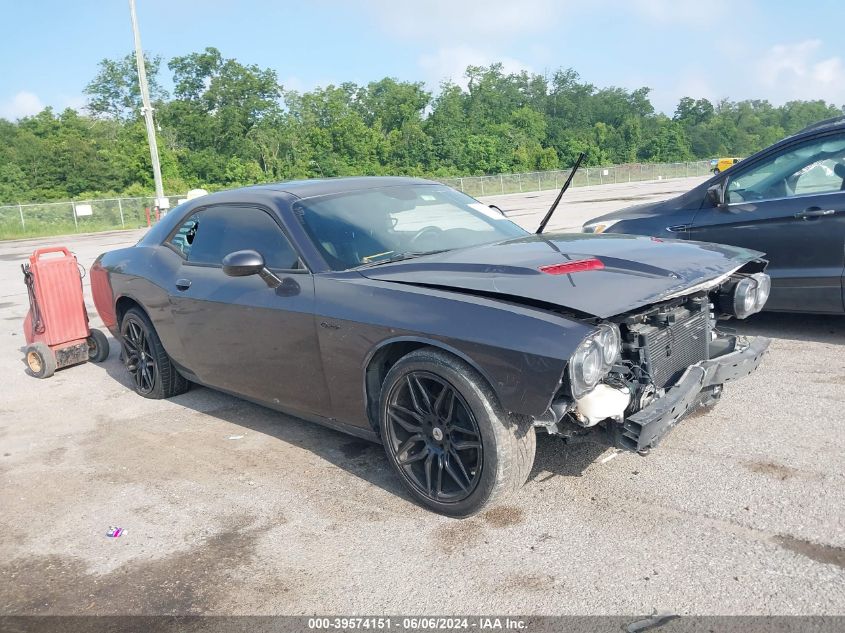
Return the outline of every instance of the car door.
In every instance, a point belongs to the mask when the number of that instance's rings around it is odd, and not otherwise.
[[[204,384],[289,410],[322,415],[328,407],[328,395],[323,373],[314,320],[314,281],[280,226],[266,210],[257,207],[244,205],[218,205],[202,209],[188,217],[171,237],[168,245],[184,257],[169,291],[173,316],[189,367]],[[222,258],[229,253],[245,249],[257,250],[264,258],[267,266],[282,282],[278,288],[271,288],[257,275],[231,278],[222,271]]]
[[[741,246],[763,251],[770,263],[767,272],[772,276],[772,292],[766,308],[772,310],[830,313],[842,313],[845,309],[843,301],[843,272],[845,268],[845,133],[821,135],[786,146],[747,165],[740,163],[727,173],[723,182],[724,203],[698,211],[689,232],[690,239]]]

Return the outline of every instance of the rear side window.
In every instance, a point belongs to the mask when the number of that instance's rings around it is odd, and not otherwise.
[[[266,212],[258,208],[235,206],[216,206],[199,211],[192,215],[177,229],[170,241],[171,246],[182,254],[189,262],[207,264],[220,265],[224,257],[230,253],[248,249],[258,251],[264,258],[268,268],[283,269],[294,269],[301,268],[298,256],[279,226]]]
[[[193,215],[181,225],[176,231],[169,243],[187,259],[188,259],[196,232],[199,214],[198,213]]]

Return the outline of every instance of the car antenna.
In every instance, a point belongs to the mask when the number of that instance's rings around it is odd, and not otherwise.
[[[545,228],[547,224],[557,207],[563,195],[569,187],[573,179],[575,174],[579,168],[581,163],[587,154],[581,151],[570,173],[556,198],[537,229],[535,234],[541,234]]]

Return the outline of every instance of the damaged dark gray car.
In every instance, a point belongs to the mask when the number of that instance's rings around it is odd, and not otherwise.
[[[770,290],[761,253],[740,248],[630,236],[532,235],[509,221],[501,213],[439,183],[407,178],[358,178],[284,183],[223,192],[189,201],[170,212],[136,246],[103,254],[91,269],[92,288],[99,315],[122,345],[122,357],[139,395],[156,399],[178,395],[195,382],[383,444],[390,463],[411,495],[431,510],[464,517],[502,499],[524,483],[533,464],[536,428],[567,439],[589,434],[622,448],[643,451],[652,447],[691,410],[717,402],[724,384],[755,371],[770,341],[739,338],[719,330],[719,319],[742,318],[761,310]]]

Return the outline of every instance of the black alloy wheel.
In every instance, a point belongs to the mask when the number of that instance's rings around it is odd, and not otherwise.
[[[151,348],[149,339],[142,324],[133,318],[125,318],[122,330],[122,339],[124,363],[133,380],[136,392],[143,396],[151,394],[155,386],[158,372]]]
[[[121,358],[132,379],[134,391],[144,397],[154,399],[168,398],[183,393],[188,390],[190,383],[178,372],[164,348],[152,324],[146,314],[140,308],[130,308],[123,317],[121,324]]]
[[[394,385],[388,397],[387,411],[388,419],[388,442],[398,463],[409,483],[424,495],[436,501],[454,502],[464,500],[476,489],[483,466],[483,449],[479,427],[467,403],[454,387],[441,377],[426,371],[414,371],[405,375],[403,380]]]
[[[504,411],[489,383],[465,361],[445,351],[430,347],[423,347],[406,354],[392,365],[384,379],[379,398],[379,429],[390,464],[413,499],[428,509],[452,517],[467,517],[506,498],[524,484],[531,470],[536,448],[533,418]]]

